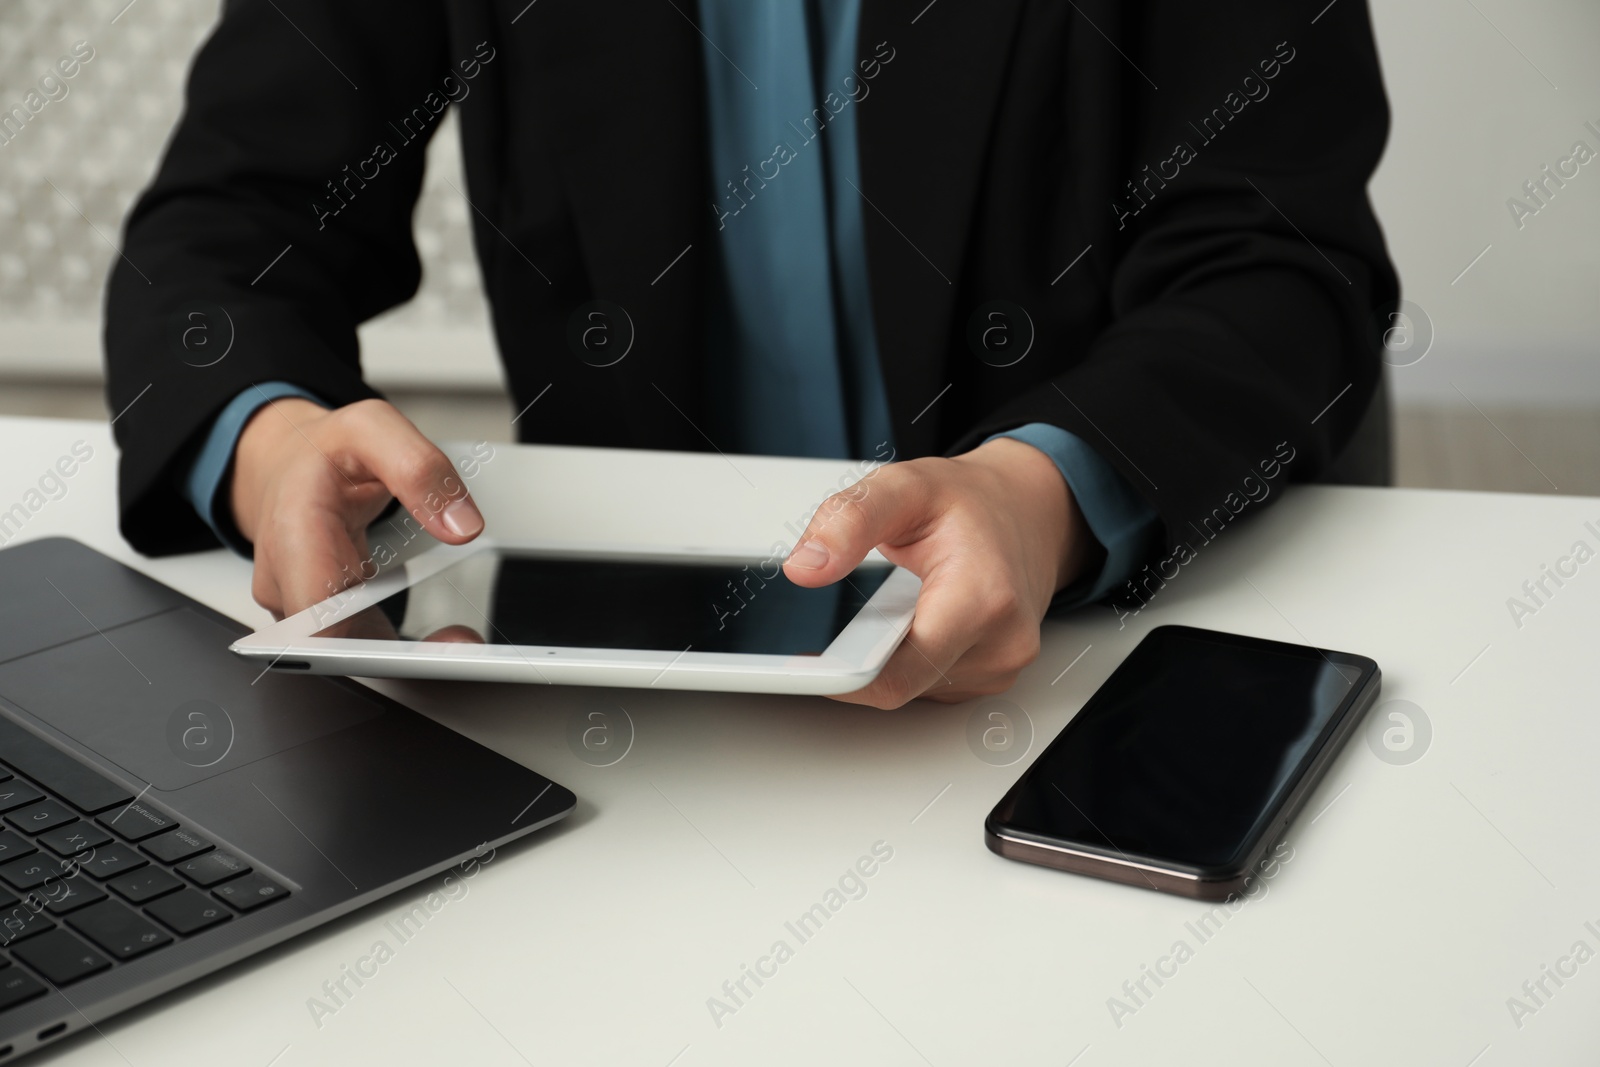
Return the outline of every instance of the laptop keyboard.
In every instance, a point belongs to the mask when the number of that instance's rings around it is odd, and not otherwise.
[[[141,801],[109,779],[0,716],[0,1011],[167,947],[289,895],[288,888],[252,868],[248,862]]]

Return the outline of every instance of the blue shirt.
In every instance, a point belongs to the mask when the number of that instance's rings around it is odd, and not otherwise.
[[[712,438],[723,451],[839,458],[888,455],[893,447],[890,414],[877,352],[868,280],[855,120],[872,87],[855,65],[861,0],[702,0],[699,6],[707,96],[713,232],[706,384]],[[1064,477],[1106,555],[1099,573],[1077,581],[1053,605],[1060,609],[1100,598],[1136,572],[1158,517],[1119,474],[1080,438],[1048,423],[1031,423],[1004,433],[1049,455]],[[201,515],[235,550],[248,551],[219,519],[217,497],[243,424],[262,404],[281,396],[315,397],[285,382],[270,382],[244,391],[220,414],[189,473],[184,489]]]
[[[734,451],[839,458],[886,454],[893,443],[870,306],[856,142],[856,110],[871,91],[856,69],[856,31],[860,0],[706,0],[700,5],[714,218],[708,316],[707,384],[712,438]]]

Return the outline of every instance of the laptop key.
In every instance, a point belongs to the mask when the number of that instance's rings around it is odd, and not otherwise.
[[[37,833],[48,828],[76,821],[77,816],[64,806],[53,801],[46,800],[34,805],[10,811],[5,817],[13,826],[27,833]]]
[[[176,821],[143,803],[135,801],[100,815],[97,820],[101,825],[130,840],[139,841],[177,826]]]
[[[93,813],[132,800],[132,795],[105,775],[63,752],[5,717],[0,715],[0,751],[4,751],[6,763],[81,810]]]
[[[46,988],[41,982],[17,968],[9,967],[0,972],[0,1012],[44,994]]]
[[[36,851],[35,846],[28,840],[9,830],[0,830],[0,863],[31,854]]]
[[[86,878],[77,877],[57,880],[31,893],[30,898],[37,900],[51,915],[63,915],[90,904],[106,899],[106,893]]]
[[[145,907],[146,913],[154,917],[180,935],[189,935],[231,919],[232,913],[225,907],[196,890],[185,887],[181,892],[153,902]]]
[[[59,986],[76,981],[110,967],[111,963],[107,958],[66,931],[58,928],[35,938],[14,950],[14,955]]]
[[[172,864],[212,849],[212,843],[189,830],[180,828],[146,840],[140,845],[144,850],[162,862]]]
[[[0,812],[5,812],[43,799],[43,794],[26,783],[14,779],[9,782],[0,785]]]
[[[117,959],[124,961],[171,942],[173,938],[159,927],[137,912],[117,901],[105,900],[71,916],[66,922]]]
[[[56,827],[38,835],[37,840],[59,855],[70,856],[94,848],[112,841],[112,837],[96,826],[83,822],[79,822]]]
[[[37,912],[25,904],[20,903],[0,913],[0,947],[11,945],[52,929],[56,924],[41,912]]]
[[[213,895],[228,902],[242,911],[249,911],[288,895],[287,889],[258,872],[253,872],[229,882],[213,890]]]
[[[180,888],[184,883],[160,868],[151,868],[130,872],[113,878],[108,884],[110,888],[129,901],[136,904],[151,900]]]
[[[147,865],[148,861],[130,848],[120,844],[115,843],[96,847],[91,855],[76,860],[82,870],[98,880],[103,880]]]
[[[218,850],[192,859],[178,866],[177,871],[203,887],[209,887],[250,871],[251,867],[236,855]]]
[[[34,889],[49,879],[62,877],[62,869],[58,860],[41,853],[30,857],[22,858],[0,866],[0,878],[16,889],[23,890]]]

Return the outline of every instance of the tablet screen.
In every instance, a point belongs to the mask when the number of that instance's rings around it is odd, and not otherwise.
[[[893,569],[885,563],[865,564],[834,585],[810,590],[790,583],[772,560],[695,561],[559,555],[486,549],[417,582],[364,611],[312,635],[318,637],[464,642],[532,646],[787,655],[820,655],[859,612]]]

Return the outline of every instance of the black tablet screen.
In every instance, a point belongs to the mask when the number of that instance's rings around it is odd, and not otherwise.
[[[790,583],[773,560],[697,561],[624,559],[598,556],[569,556],[485,550],[420,581],[363,612],[313,635],[318,637],[379,638],[541,646],[786,655],[820,654],[858,613],[893,568],[883,564],[864,565],[834,585],[810,590]]]

